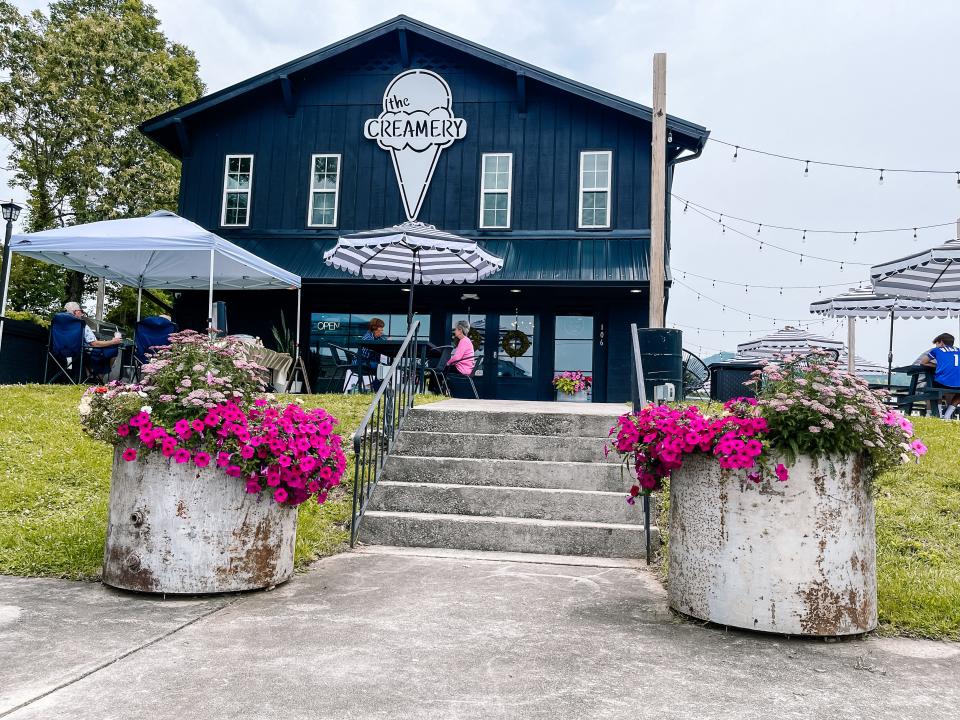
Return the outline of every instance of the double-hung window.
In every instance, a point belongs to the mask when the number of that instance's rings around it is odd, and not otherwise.
[[[512,153],[492,153],[482,155],[480,216],[479,227],[483,229],[510,229],[510,220],[512,179]]]
[[[612,151],[586,151],[580,153],[580,174],[578,228],[610,228],[610,207]]]
[[[310,187],[310,204],[308,212],[308,227],[336,227],[338,220],[338,201],[341,158],[340,154],[314,154],[311,160]]]
[[[227,155],[225,163],[224,185],[222,206],[221,225],[227,227],[244,227],[249,225],[250,211],[250,198],[252,179],[253,155]]]

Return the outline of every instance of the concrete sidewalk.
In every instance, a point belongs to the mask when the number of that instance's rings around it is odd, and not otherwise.
[[[620,560],[583,565],[584,560],[369,548],[321,560],[310,572],[273,591],[204,600],[164,600],[118,593],[96,584],[0,577],[0,718],[235,719],[239,718],[722,718],[955,718],[960,712],[960,644],[892,639],[801,641],[701,626],[671,616],[660,584],[640,566]]]

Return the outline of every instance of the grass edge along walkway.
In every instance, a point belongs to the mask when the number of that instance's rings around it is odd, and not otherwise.
[[[112,448],[83,434],[76,409],[84,388],[66,386],[0,385],[0,574],[92,580],[100,576],[107,521]],[[326,504],[304,503],[299,512],[294,564],[299,570],[320,557],[342,551],[348,544],[354,470],[351,437],[369,406],[371,395],[300,395],[306,407],[323,407],[340,421],[336,429],[348,447],[348,465],[341,484],[331,492]],[[416,396],[417,405],[441,399],[435,396]]]

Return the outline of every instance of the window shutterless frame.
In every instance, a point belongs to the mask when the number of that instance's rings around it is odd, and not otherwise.
[[[221,227],[248,227],[250,222],[252,181],[254,158],[253,154],[232,154],[225,157],[221,220]]]
[[[311,155],[309,182],[309,193],[307,223],[307,227],[316,228],[323,228],[336,227],[338,223],[339,197],[339,183],[341,174],[342,158],[340,154],[327,153]],[[322,173],[323,179],[318,186],[317,180],[319,161],[323,161]],[[321,222],[315,222],[315,213],[319,213]],[[330,168],[331,163],[335,164],[334,169]],[[332,179],[332,187],[328,184]]]
[[[612,151],[584,151],[580,152],[577,229],[602,229],[611,227]]]
[[[481,157],[480,200],[480,210],[478,226],[481,229],[509,229],[511,225],[512,171],[512,153],[484,153]],[[497,222],[500,217],[504,218],[502,222]]]

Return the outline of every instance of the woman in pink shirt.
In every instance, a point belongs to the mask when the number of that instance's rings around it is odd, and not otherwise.
[[[470,328],[470,324],[465,320],[459,320],[454,328],[454,332],[457,343],[454,351],[447,363],[447,368],[454,368],[460,375],[469,376],[472,372],[474,368],[474,348],[468,336]]]

